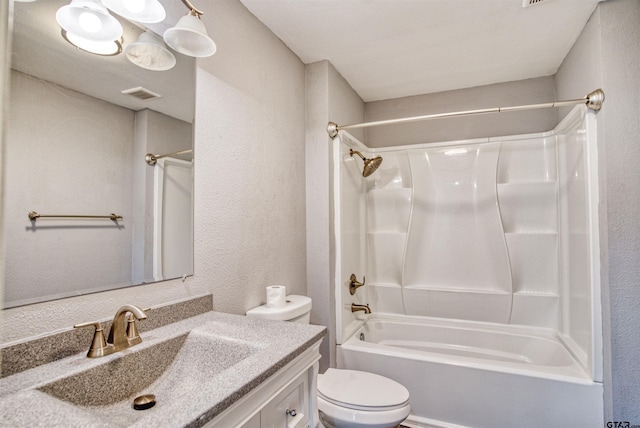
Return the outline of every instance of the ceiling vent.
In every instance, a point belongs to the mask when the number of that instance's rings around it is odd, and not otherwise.
[[[121,91],[122,94],[130,95],[144,101],[159,98],[161,97],[161,95],[153,92],[145,88],[140,87],[133,88]]]
[[[522,7],[524,8],[540,4],[544,2],[547,2],[551,0],[523,0],[522,3]]]

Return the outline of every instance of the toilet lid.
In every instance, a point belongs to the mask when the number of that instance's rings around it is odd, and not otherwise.
[[[318,393],[323,399],[340,406],[358,410],[391,410],[406,406],[409,401],[409,392],[403,385],[390,379],[373,373],[351,370],[330,368],[322,375],[318,376]]]

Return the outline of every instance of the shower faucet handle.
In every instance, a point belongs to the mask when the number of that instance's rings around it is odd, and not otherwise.
[[[365,285],[366,279],[365,275],[364,277],[363,275],[363,281],[359,282],[356,277],[355,274],[351,274],[350,279],[349,287],[349,291],[351,295],[354,295],[357,289],[358,288]]]

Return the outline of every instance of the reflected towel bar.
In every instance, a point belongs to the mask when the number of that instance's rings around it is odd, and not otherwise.
[[[41,215],[34,211],[29,212],[28,216],[31,221],[35,221],[40,218],[81,218],[103,219],[108,219],[116,221],[124,218],[119,215],[112,213],[109,215],[102,216],[86,215]]]
[[[172,153],[161,155],[155,155],[150,153],[146,154],[145,159],[145,161],[147,164],[152,166],[156,164],[157,160],[161,158],[184,154],[188,153],[192,153],[194,151],[191,149],[186,149],[188,150],[184,150]]]
[[[586,104],[589,109],[596,111],[600,110],[604,101],[605,95],[601,89],[597,89],[584,97],[584,98],[539,104],[505,107],[488,108],[484,109],[434,114],[412,117],[377,121],[350,125],[339,125],[333,122],[328,122],[327,131],[331,138],[335,138],[340,130],[349,129],[364,128],[383,125],[395,124],[450,117],[454,117],[492,113],[496,113],[527,110],[545,108],[554,108],[582,104]]]

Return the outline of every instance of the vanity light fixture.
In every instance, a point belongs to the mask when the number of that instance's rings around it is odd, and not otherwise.
[[[112,42],[121,38],[123,33],[123,28],[117,19],[111,15],[105,6],[98,0],[72,0],[70,4],[62,7],[56,12],[56,19],[58,23],[67,34],[67,37],[72,34],[72,38],[78,37],[84,40],[96,42]]]
[[[191,4],[189,0],[181,0],[190,9],[188,14],[180,19],[175,26],[166,30],[163,37],[168,46],[182,54],[193,57],[207,57],[213,55],[216,51],[216,46],[213,40],[209,37],[205,26],[199,17],[205,13],[197,9]]]
[[[125,54],[128,60],[139,67],[149,70],[158,71],[163,71],[171,69],[176,63],[176,59],[172,52],[168,50],[162,38],[150,31],[145,31],[138,37],[137,41],[128,45],[125,50]]]
[[[122,52],[122,38],[110,41],[98,41],[88,40],[68,32],[63,29],[61,32],[63,38],[68,42],[77,48],[90,53],[103,56],[112,56],[117,55]]]
[[[155,23],[162,22],[166,16],[165,10],[158,0],[102,0],[102,3],[113,12],[129,20],[144,23]]]

